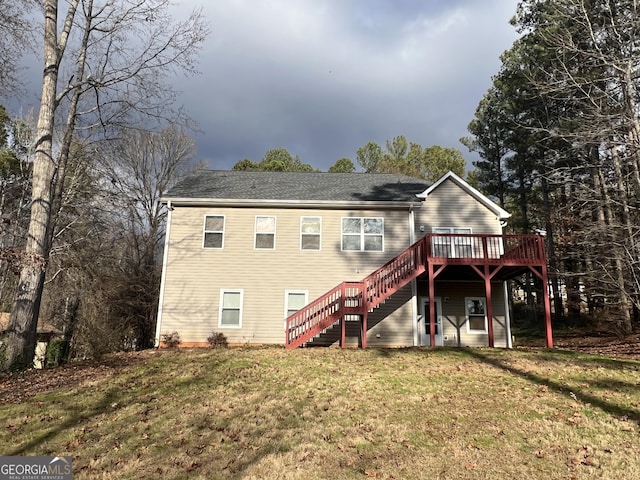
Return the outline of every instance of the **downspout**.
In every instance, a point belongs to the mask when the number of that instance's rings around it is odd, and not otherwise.
[[[167,203],[167,221],[165,233],[164,247],[160,289],[158,303],[158,310],[156,323],[155,348],[159,347],[160,343],[162,321],[164,297],[168,260],[169,240],[170,236],[171,222],[173,207],[170,200]]]
[[[417,279],[413,279],[411,282],[411,292],[412,296],[411,300],[412,318],[413,342],[413,346],[418,346],[418,313],[417,290]],[[415,216],[412,204],[409,208],[409,245],[413,245],[415,242]]]

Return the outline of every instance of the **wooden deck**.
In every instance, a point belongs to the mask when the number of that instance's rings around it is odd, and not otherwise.
[[[286,348],[299,347],[336,322],[341,322],[341,345],[344,345],[345,325],[345,315],[359,315],[361,319],[361,347],[366,348],[367,314],[382,302],[419,276],[426,275],[429,282],[430,309],[435,309],[434,296],[436,279],[460,268],[470,269],[484,282],[487,305],[487,317],[493,319],[491,281],[508,279],[529,270],[539,277],[546,286],[548,282],[544,238],[538,235],[438,234],[427,234],[395,257],[359,282],[343,282],[286,319]],[[547,347],[552,348],[549,296],[544,294],[545,319]],[[492,322],[488,322],[489,346],[493,347],[494,341]],[[431,322],[431,345],[435,345],[435,324]],[[430,318],[435,319],[435,311],[431,311]]]

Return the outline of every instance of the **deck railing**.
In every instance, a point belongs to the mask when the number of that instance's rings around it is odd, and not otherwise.
[[[373,309],[426,270],[429,261],[435,264],[451,263],[455,264],[538,265],[545,261],[543,239],[540,235],[439,234],[427,234],[359,282],[343,282],[287,318],[285,322],[287,348],[295,348],[305,343],[347,315],[361,315]]]
[[[448,263],[469,263],[469,260],[481,260],[485,262],[497,264],[510,263],[535,264],[544,261],[543,239],[540,235],[529,234],[513,235],[465,234],[427,234],[423,239],[427,241],[428,257],[436,259],[446,259]]]

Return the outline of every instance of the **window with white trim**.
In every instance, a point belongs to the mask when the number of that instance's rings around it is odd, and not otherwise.
[[[384,222],[383,218],[366,217],[344,217],[342,220],[342,226],[341,230],[342,236],[342,251],[383,251],[384,247]]]
[[[285,290],[285,318],[287,318],[305,306],[308,302],[308,291],[302,290]]]
[[[488,332],[487,326],[486,305],[486,299],[483,297],[466,297],[465,302],[467,333],[474,334],[484,334]]]
[[[471,237],[457,236],[434,236],[432,243],[432,253],[434,257],[457,258],[473,257],[473,246]],[[452,227],[433,227],[432,232],[438,234],[472,234],[471,228],[463,227],[464,228]]]
[[[203,248],[222,249],[224,241],[224,233],[225,217],[222,215],[205,215],[203,234]]]
[[[220,294],[220,305],[218,327],[241,328],[242,324],[243,294],[243,289],[221,289]]]
[[[300,250],[321,250],[321,217],[304,216],[300,218]]]
[[[255,216],[255,236],[254,249],[268,249],[272,250],[275,249],[276,221],[276,216]]]

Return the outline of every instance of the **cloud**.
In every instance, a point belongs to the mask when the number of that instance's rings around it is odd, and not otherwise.
[[[197,138],[200,156],[214,168],[226,169],[242,158],[260,159],[269,148],[284,147],[304,161],[324,170],[345,155],[355,160],[355,151],[371,139],[381,144],[399,134],[426,146],[434,144],[457,147],[467,154],[457,140],[464,135],[478,103],[499,67],[499,55],[511,45],[517,34],[507,22],[515,11],[517,1],[502,0],[422,2],[361,1],[337,2],[310,0],[284,1],[219,0],[207,3],[205,11],[214,28],[201,59],[202,76],[188,81],[182,100],[205,133]]]

